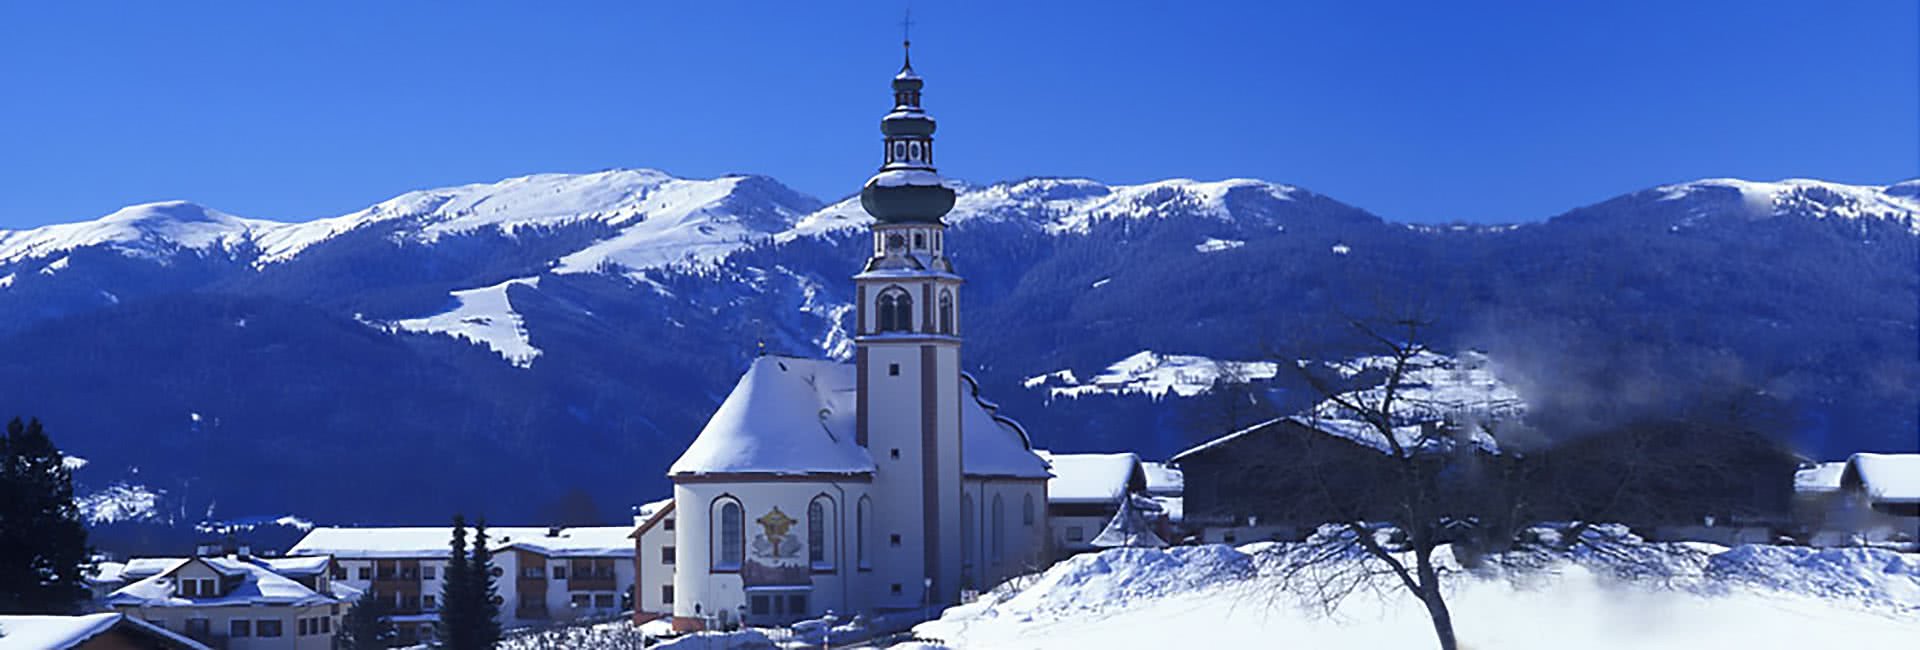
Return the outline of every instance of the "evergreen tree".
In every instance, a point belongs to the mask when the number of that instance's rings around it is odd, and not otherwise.
[[[15,417],[7,426],[5,438],[0,440],[0,614],[63,614],[77,612],[90,596],[84,581],[89,565],[87,533],[74,500],[71,472],[62,453],[51,442],[37,419],[25,424]]]
[[[492,572],[491,555],[484,517],[476,520],[474,542],[469,561],[470,580],[469,585],[472,601],[472,648],[490,650],[496,647],[501,638],[496,583]]]
[[[386,602],[369,589],[360,597],[343,618],[335,636],[336,647],[342,650],[369,650],[389,648],[397,635],[390,618],[391,613]]]
[[[464,516],[456,514],[453,518],[454,527],[450,544],[450,554],[443,575],[443,590],[441,596],[441,606],[435,632],[443,646],[462,650],[472,647],[470,637],[472,610],[467,599],[471,579]]]

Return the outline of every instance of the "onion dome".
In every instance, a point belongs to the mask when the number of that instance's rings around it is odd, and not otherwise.
[[[882,168],[863,186],[861,194],[862,207],[880,223],[938,223],[954,204],[955,192],[944,185],[933,164],[932,145],[936,122],[921,109],[920,98],[925,81],[911,68],[910,55],[892,81],[895,108],[880,120],[885,146]]]

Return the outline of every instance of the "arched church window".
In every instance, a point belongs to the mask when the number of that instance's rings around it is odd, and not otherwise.
[[[906,148],[907,146],[905,142],[896,141],[893,146],[893,157],[895,161],[907,159]]]
[[[876,301],[876,307],[879,332],[912,331],[912,296],[906,291],[898,287],[891,287],[881,292]]]
[[[953,298],[951,290],[943,289],[939,299],[939,330],[941,334],[954,334],[953,314]]]
[[[976,542],[973,532],[974,526],[974,504],[970,494],[963,494],[961,506],[961,526],[963,557],[963,565],[968,567],[972,565],[975,553],[974,549]]]
[[[1004,555],[1004,510],[1002,496],[996,494],[993,498],[991,508],[991,532],[992,538],[990,542],[991,556],[992,562],[999,563]]]
[[[830,551],[829,520],[830,498],[822,496],[814,499],[808,506],[807,514],[809,562],[816,569],[830,569],[833,564]]]
[[[1031,526],[1035,522],[1035,501],[1031,494],[1024,495],[1023,508],[1023,524]]]
[[[744,548],[744,514],[741,505],[736,501],[726,499],[721,501],[718,510],[718,534],[711,537],[718,542],[714,555],[715,561],[713,566],[714,570],[738,570],[741,564]]]
[[[871,502],[870,497],[862,496],[857,507],[856,536],[856,557],[859,568],[866,569],[871,567],[868,550],[870,534]]]
[[[922,156],[922,148],[921,143],[917,141],[912,141],[909,146],[909,160],[919,160]]]

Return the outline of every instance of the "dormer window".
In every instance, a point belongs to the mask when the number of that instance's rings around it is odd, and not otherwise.
[[[924,233],[917,232],[913,234],[914,248],[916,250],[925,250],[927,245],[926,236]]]

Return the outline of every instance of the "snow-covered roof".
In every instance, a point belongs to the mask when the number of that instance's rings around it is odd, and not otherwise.
[[[105,599],[110,606],[177,607],[207,607],[253,605],[306,605],[338,602],[330,595],[320,594],[293,580],[277,573],[270,567],[257,561],[228,556],[192,558],[176,561],[173,569],[143,579],[116,590]],[[222,596],[199,598],[179,597],[175,588],[175,572],[186,565],[198,562],[224,575],[241,577],[241,583]]]
[[[1873,501],[1881,503],[1920,503],[1920,454],[1898,454],[1856,453],[1848,459],[1840,484],[1848,489],[1860,489]]]
[[[75,616],[33,615],[0,615],[0,648],[43,650],[66,650],[80,647],[88,641],[116,628],[137,630],[141,635],[165,640],[165,648],[180,648],[188,650],[207,650],[207,646],[122,613],[109,612]]]
[[[443,558],[449,556],[452,527],[315,527],[288,551],[290,555],[329,555],[336,558],[355,559]],[[552,556],[600,556],[613,554],[616,548],[629,555],[633,548],[627,537],[633,528],[626,526],[560,528],[557,536],[549,536],[554,530],[544,527],[491,527],[487,529],[490,547],[496,551],[516,547]],[[471,543],[473,532],[470,528],[468,538]]]
[[[290,557],[256,558],[255,561],[263,563],[279,574],[291,576],[305,576],[318,575],[327,571],[331,564],[332,558],[328,556],[288,556]]]
[[[997,405],[984,399],[979,393],[977,382],[971,375],[962,373],[962,389],[964,394],[962,414],[963,450],[963,473],[970,476],[1005,477],[1044,479],[1051,477],[1045,461],[1033,451],[1030,439],[1018,423],[997,414]]]
[[[1796,492],[1829,492],[1838,491],[1841,487],[1841,477],[1848,463],[1845,461],[1821,462],[1815,466],[1796,471],[1794,481]]]
[[[642,504],[634,509],[633,522],[635,526],[642,525],[648,520],[674,503],[673,497],[653,501]]]
[[[127,567],[125,563],[106,561],[94,563],[86,577],[86,581],[93,584],[109,584],[121,582],[125,579],[123,573]]]
[[[870,474],[875,468],[869,453],[855,441],[856,393],[855,373],[850,366],[831,361],[769,355],[757,358],[681,457],[669,469],[669,475],[679,477],[707,474],[759,473],[789,475],[833,475]]]
[[[1049,503],[1091,503],[1116,504],[1123,501],[1123,496],[1134,489],[1137,479],[1144,488],[1144,480],[1138,456],[1132,453],[1090,454],[1057,454],[1041,451],[1041,455],[1048,463],[1054,476],[1047,484],[1047,498]]]
[[[1179,495],[1183,493],[1184,487],[1184,476],[1183,471],[1169,466],[1166,462],[1152,461],[1146,461],[1141,464],[1146,477],[1147,490],[1150,494],[1159,495]]]
[[[692,444],[668,471],[674,477],[711,474],[766,473],[785,475],[830,475],[869,474],[874,467],[870,454],[855,439],[857,395],[855,367],[834,361],[765,355],[755,361]],[[997,406],[981,397],[974,379],[963,374],[960,388],[962,392],[963,470],[967,475],[1047,479],[1046,463],[1032,450],[1030,440],[1019,424],[997,413]]]
[[[561,529],[557,535],[544,535],[533,537],[517,537],[503,544],[502,548],[520,548],[551,557],[631,557],[635,550],[629,535],[633,531],[629,526],[612,527],[578,527]]]

